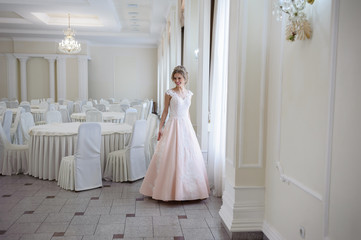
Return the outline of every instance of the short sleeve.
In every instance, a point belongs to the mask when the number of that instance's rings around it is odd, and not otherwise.
[[[188,91],[189,93],[188,94],[189,96],[193,96],[193,92],[189,90]]]
[[[172,97],[173,97],[175,93],[174,92],[172,89],[168,89],[166,92],[166,94]]]

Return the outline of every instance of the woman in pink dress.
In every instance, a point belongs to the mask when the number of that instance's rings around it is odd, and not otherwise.
[[[193,93],[185,88],[188,81],[188,74],[186,70],[183,66],[176,66],[171,76],[177,87],[167,90],[165,94],[164,109],[160,123],[158,137],[158,143],[140,190],[143,195],[149,196],[154,199],[166,201],[176,201],[204,199],[209,197],[209,193],[208,178],[201,150],[192,125],[189,114],[189,109]],[[164,124],[168,114],[169,109],[169,118],[163,130]]]

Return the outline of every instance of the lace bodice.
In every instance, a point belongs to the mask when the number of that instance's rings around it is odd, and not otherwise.
[[[169,117],[182,118],[188,118],[189,106],[190,108],[191,102],[191,97],[193,94],[189,89],[188,92],[184,98],[183,98],[176,93],[176,92],[171,89],[170,89],[166,91],[166,92],[167,95],[171,96],[169,113]]]

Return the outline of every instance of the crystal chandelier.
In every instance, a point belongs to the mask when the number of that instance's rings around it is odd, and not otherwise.
[[[273,8],[272,14],[276,16],[277,21],[282,21],[283,17],[283,13],[287,14],[289,22],[286,27],[286,39],[290,41],[310,39],[312,34],[311,24],[308,22],[306,14],[302,11],[306,8],[306,3],[313,4],[314,0],[275,0]]]
[[[58,46],[59,51],[68,54],[75,54],[80,52],[81,50],[81,44],[76,41],[74,37],[75,36],[75,32],[74,30],[70,28],[70,14],[68,14],[68,28],[65,30],[64,31],[65,38],[59,43],[59,48]]]

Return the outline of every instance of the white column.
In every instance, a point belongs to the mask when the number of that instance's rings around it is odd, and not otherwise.
[[[66,99],[66,58],[63,56],[58,56],[57,59],[57,99]]]
[[[7,96],[9,99],[14,98],[18,98],[17,88],[18,90],[17,79],[17,63],[16,59],[13,54],[6,54],[7,62],[7,84],[8,94]]]
[[[209,77],[209,73],[210,43],[210,21],[211,5],[210,0],[200,0],[199,15],[199,39],[198,70],[197,93],[196,95],[197,99],[197,135],[199,138],[200,145],[203,152],[205,156],[207,151],[208,145],[208,101]]]
[[[54,99],[55,101],[55,57],[48,57],[44,58],[47,59],[49,63],[49,94],[50,98]]]
[[[88,60],[87,56],[78,56],[78,75],[79,87],[78,85],[79,91],[79,98],[83,100],[87,100],[88,98]]]
[[[21,101],[27,101],[27,74],[26,65],[28,58],[29,57],[19,57],[20,65],[20,72],[21,88],[20,86],[21,92]]]

